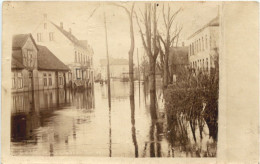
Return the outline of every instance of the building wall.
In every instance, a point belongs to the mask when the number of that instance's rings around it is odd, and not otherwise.
[[[83,80],[81,79],[83,78],[76,78],[76,69],[82,69],[82,66],[87,67],[91,67],[92,71],[93,69],[93,53],[92,49],[87,49],[82,47],[75,44],[71,41],[58,29],[51,23],[46,19],[41,23],[39,25],[33,34],[37,43],[37,44],[45,46],[49,48],[51,52],[53,52],[56,56],[59,59],[65,64],[69,66],[71,69],[72,76],[71,77],[66,77],[66,86],[70,85],[70,82],[79,79]],[[40,39],[39,35],[41,35]],[[52,37],[49,36],[52,35]]]
[[[48,21],[42,21],[44,22],[40,23],[34,33],[32,34],[35,39],[36,43],[40,45],[46,46],[56,57],[64,63],[66,64],[70,64],[73,63],[74,55],[74,46],[72,42],[67,38],[52,24]],[[53,38],[51,41],[50,36],[51,32],[53,34]],[[46,24],[46,28],[44,28],[44,24]],[[40,35],[41,37],[38,36]]]
[[[25,80],[24,78],[25,74],[29,74],[27,73],[28,71],[24,69],[22,70],[12,70],[12,92],[19,92],[28,91],[28,87],[27,89],[25,89],[24,85],[25,87]]]
[[[113,78],[121,78],[125,77],[128,78],[129,76],[129,66],[127,65],[110,65],[110,77]],[[101,78],[103,79],[107,79],[107,67],[105,66],[101,66]]]
[[[39,71],[38,75],[39,79],[39,90],[53,89],[58,88],[63,88],[65,87],[65,83],[64,72],[49,71],[45,71],[41,70],[43,71]],[[58,74],[58,79],[56,74],[56,73]]]
[[[111,68],[111,73],[110,73],[112,78],[121,78],[125,77],[128,78],[129,76],[128,77],[129,73],[129,66],[127,65],[113,65],[109,68]]]
[[[25,69],[19,70],[13,69],[12,72],[12,92],[19,92],[37,90],[38,88],[37,71],[38,64],[37,61],[37,51],[38,53],[36,46],[35,46],[31,37],[29,37],[21,49],[22,54],[22,62],[25,67]]]
[[[26,70],[28,69],[17,70],[13,69],[15,70],[12,70],[12,92],[23,92],[35,90],[38,90],[39,83],[38,82],[38,75],[37,70]]]
[[[53,71],[39,71],[38,78],[39,76],[39,90],[52,89],[57,88],[57,86],[56,88],[57,84],[55,76],[55,72]]]
[[[21,70],[12,70],[12,92],[23,92],[30,91],[35,90],[33,91],[40,90],[54,89],[57,88],[64,88],[65,86],[65,76],[66,77],[68,77],[68,72],[66,72],[64,78],[64,72],[57,72],[58,74],[58,78],[57,80],[55,71],[42,71],[34,70],[31,72],[25,69]],[[32,74],[33,76],[29,75]],[[46,76],[43,75],[45,74]]]
[[[212,61],[212,52],[215,48],[219,46],[219,32],[218,34],[219,27],[213,26],[209,26],[204,29],[188,40],[189,48],[189,59],[190,67],[194,68],[196,70],[201,70],[210,71],[210,67],[214,67],[214,65]]]
[[[31,38],[30,36],[22,48],[23,64],[26,68],[35,69],[37,69],[37,49],[34,44]]]

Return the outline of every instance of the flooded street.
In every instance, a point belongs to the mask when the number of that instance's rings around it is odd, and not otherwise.
[[[216,156],[216,143],[209,136],[209,130],[205,122],[202,132],[196,129],[193,134],[188,123],[183,118],[181,126],[175,122],[167,120],[167,113],[164,107],[163,92],[158,85],[156,93],[157,101],[157,110],[149,110],[149,90],[146,85],[135,82],[135,94],[134,101],[129,98],[129,82],[112,81],[111,84],[111,109],[108,108],[107,85],[103,85],[96,83],[93,89],[87,90],[77,91],[66,89],[16,93],[12,95],[11,141],[11,151],[13,155],[37,155],[56,156],[63,155],[94,156],[117,157],[187,157]]]

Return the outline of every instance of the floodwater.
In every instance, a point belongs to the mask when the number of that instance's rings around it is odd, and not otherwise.
[[[164,108],[163,92],[158,85],[156,93],[157,97],[157,110],[149,110],[149,91],[146,84],[135,82],[135,95],[134,100],[129,98],[129,82],[111,81],[111,109],[108,108],[107,85],[103,85],[96,83],[93,89],[77,91],[66,89],[39,91],[32,92],[16,93],[12,95],[11,126],[11,151],[12,155],[34,155],[57,156],[69,155],[84,156],[119,157],[207,157],[216,156],[216,142],[209,135],[209,129],[205,123],[201,134],[197,127],[193,134],[188,123],[183,120],[181,126],[171,121],[167,121],[167,114]],[[152,119],[154,114],[158,116],[156,119]],[[149,111],[155,111],[156,113],[152,113]]]

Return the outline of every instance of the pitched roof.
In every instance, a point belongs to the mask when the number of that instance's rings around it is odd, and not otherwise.
[[[170,50],[169,59],[170,65],[184,65],[189,64],[188,59],[188,47],[171,47]]]
[[[79,46],[83,48],[88,49],[88,47],[89,47],[87,42],[85,42],[85,40],[80,41],[80,40],[77,39],[74,35],[69,32],[65,30],[59,26],[52,22],[51,22],[59,31],[67,37],[70,41]]]
[[[23,63],[23,59],[21,58],[23,58],[22,54],[22,50],[20,49],[16,49],[18,50],[12,50],[12,57],[19,61],[21,63]]]
[[[12,57],[11,64],[11,69],[22,69],[26,67],[18,60],[14,57]]]
[[[37,45],[39,50],[38,53],[38,69],[47,70],[56,70],[65,71],[69,71],[69,70],[68,66],[67,66],[56,57],[47,47],[43,46]]]
[[[112,65],[128,65],[129,63],[127,59],[116,59],[112,58],[109,60],[111,66]],[[107,60],[105,59],[101,59],[100,62],[101,66],[106,66],[107,64]]]
[[[21,49],[24,45],[28,39],[30,36],[32,40],[37,50],[38,50],[37,45],[36,47],[36,43],[34,39],[31,34],[16,34],[18,35],[13,35],[12,42],[12,48],[13,50],[17,49]]]
[[[199,33],[204,29],[207,27],[212,26],[219,26],[219,17],[218,16],[216,17],[209,22],[201,28],[194,33],[188,37],[188,39],[192,38],[194,36]]]

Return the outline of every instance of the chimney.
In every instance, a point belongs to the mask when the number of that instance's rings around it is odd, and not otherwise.
[[[69,32],[71,35],[72,31],[71,28],[69,28]]]
[[[182,47],[186,46],[185,45],[184,41],[183,43],[182,41]]]
[[[44,21],[47,21],[47,14],[45,12],[44,17]]]
[[[63,29],[63,22],[60,22],[60,28]]]

